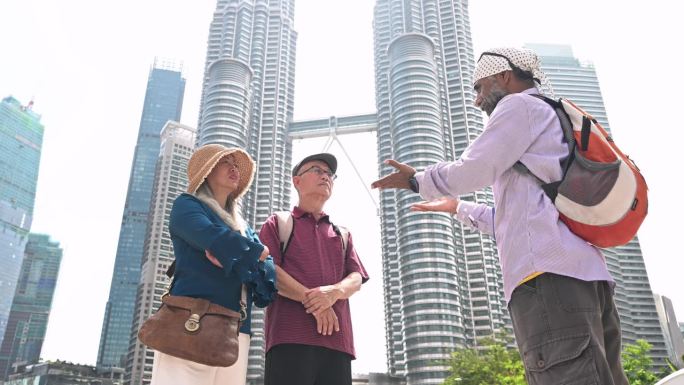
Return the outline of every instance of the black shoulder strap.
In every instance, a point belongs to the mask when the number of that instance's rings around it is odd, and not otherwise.
[[[574,149],[575,143],[576,143],[573,130],[572,124],[568,115],[564,108],[561,100],[555,100],[540,94],[529,94],[545,102],[552,107],[559,119],[560,123],[563,133],[564,138],[568,144],[569,150]]]
[[[348,245],[349,233],[348,229],[344,227],[335,225],[331,222],[332,228],[333,226],[333,231],[340,237],[342,244],[343,257],[346,258],[347,254]]]
[[[285,260],[285,253],[291,243],[293,237],[295,222],[291,212],[280,211],[275,213],[278,225],[278,229],[281,253],[281,264],[283,264]],[[334,231],[341,240],[343,255],[346,259],[347,250],[348,246],[349,232],[345,227],[338,226],[331,222],[330,223]]]
[[[175,283],[175,276],[174,278],[176,263],[176,262],[175,258],[171,265],[167,268],[166,274],[169,279],[170,277],[170,281],[166,289],[164,295],[163,293],[162,298],[166,295],[171,293],[171,291]]]
[[[567,157],[561,161],[562,175],[561,180],[546,183],[528,169],[523,163],[519,161],[514,164],[513,168],[522,173],[531,175],[537,180],[548,197],[554,202],[557,195],[559,186],[566,174],[575,157],[576,140],[575,139],[572,124],[568,115],[564,108],[561,100],[555,100],[540,94],[529,94],[545,102],[552,107],[559,119],[564,138],[567,144],[569,153]]]
[[[176,263],[175,258],[174,261],[172,263],[167,269],[166,273],[167,277],[172,278],[175,272]]]

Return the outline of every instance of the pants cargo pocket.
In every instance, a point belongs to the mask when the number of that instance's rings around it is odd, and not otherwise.
[[[600,312],[597,294],[597,286],[601,283],[593,281],[584,281],[569,277],[553,274],[549,274],[550,281],[555,295],[557,304],[564,310],[569,313],[588,312],[593,312],[598,313]]]
[[[525,347],[523,353],[523,359],[530,385],[586,385],[599,384],[597,371],[593,359],[593,352],[590,346],[590,335],[587,333],[561,336],[547,340],[533,346]]]

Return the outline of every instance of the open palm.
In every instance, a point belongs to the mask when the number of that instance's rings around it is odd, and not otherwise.
[[[456,210],[458,205],[458,199],[454,198],[446,197],[442,197],[437,199],[429,201],[424,201],[416,203],[411,206],[411,211],[432,212],[446,212],[452,214],[456,214]]]

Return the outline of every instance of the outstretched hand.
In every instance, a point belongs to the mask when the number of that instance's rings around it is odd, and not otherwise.
[[[456,214],[459,200],[455,198],[446,197],[442,197],[431,201],[424,201],[413,204],[410,209],[411,211],[432,212],[444,212],[449,213],[452,215]]]
[[[384,162],[397,169],[397,171],[373,182],[370,187],[374,188],[385,189],[389,188],[410,189],[409,179],[416,173],[415,168],[403,163],[398,162],[392,159],[389,159]]]

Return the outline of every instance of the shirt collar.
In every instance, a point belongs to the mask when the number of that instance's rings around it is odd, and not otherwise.
[[[532,87],[520,92],[522,93],[530,95],[533,94],[540,94],[540,92],[536,87]]]
[[[293,217],[299,219],[306,216],[312,216],[310,213],[303,210],[297,206],[295,206],[292,211],[292,213]],[[331,222],[329,220],[329,216],[323,212],[322,215],[321,219],[325,219],[327,222]]]

